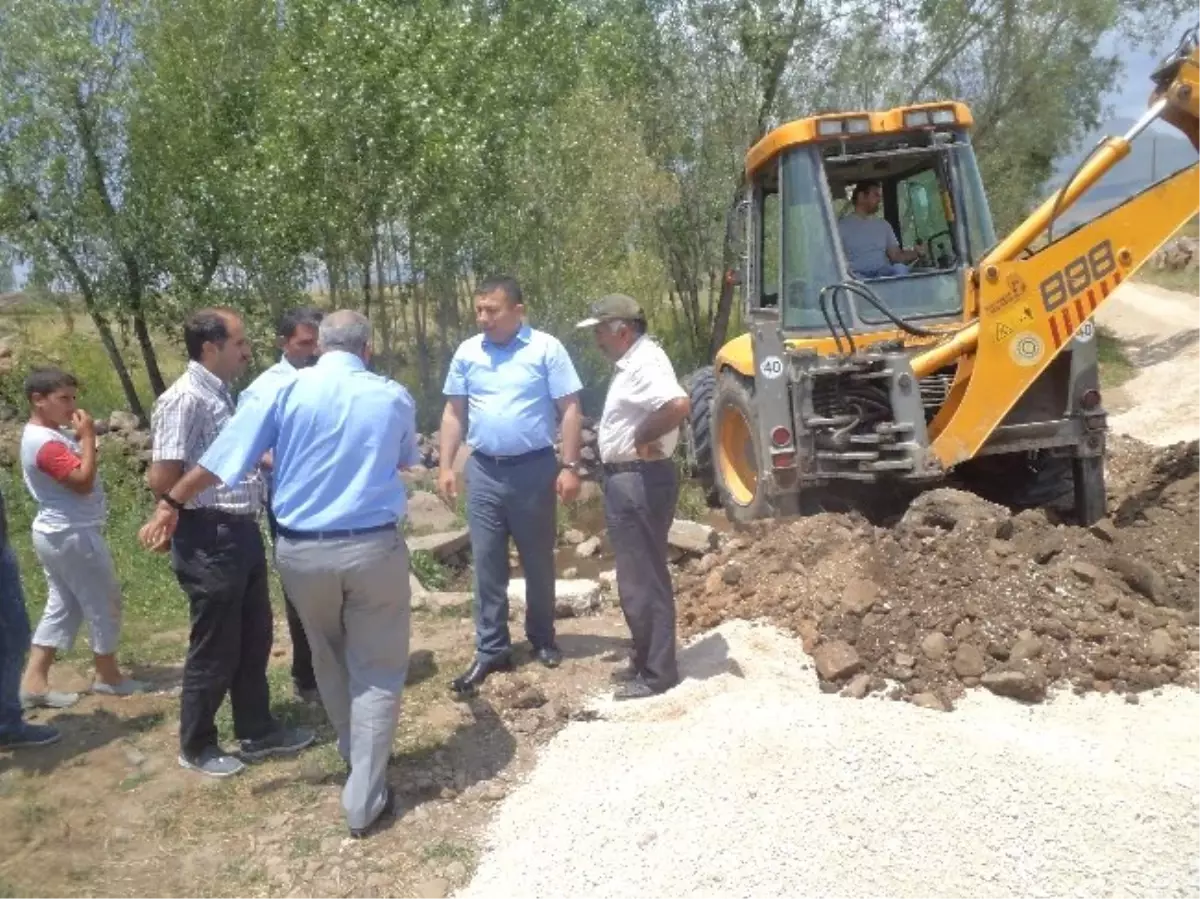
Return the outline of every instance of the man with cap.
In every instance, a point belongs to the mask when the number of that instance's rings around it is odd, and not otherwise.
[[[646,318],[638,303],[627,295],[611,294],[593,305],[590,316],[577,324],[579,328],[592,328],[598,348],[614,363],[614,374],[607,394],[598,431],[599,450],[605,478],[603,491],[608,537],[614,553],[619,600],[634,643],[630,666],[613,674],[619,685],[613,697],[619,700],[643,698],[664,692],[677,684],[675,603],[669,570],[667,537],[678,499],[678,477],[672,457],[678,440],[678,428],[690,412],[690,404],[663,349],[647,334]]]

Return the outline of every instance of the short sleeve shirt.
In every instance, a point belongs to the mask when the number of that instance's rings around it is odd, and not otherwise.
[[[185,474],[193,468],[229,421],[235,411],[234,402],[223,382],[195,360],[189,362],[186,372],[157,399],[152,413],[151,424],[153,441],[152,461],[181,461]],[[236,514],[255,514],[263,506],[264,484],[256,469],[234,485],[220,484],[205,490],[187,504],[189,508],[205,507]]]
[[[650,415],[672,399],[686,397],[668,357],[659,345],[643,334],[615,364],[615,370],[607,395],[598,431],[598,441],[601,458],[603,463],[631,461],[637,458],[634,435],[639,425]],[[671,457],[677,445],[678,433],[678,428],[663,437],[660,444],[665,455]]]
[[[886,219],[875,217],[867,218],[851,213],[840,220],[838,225],[844,250],[851,270],[857,272],[874,272],[888,267],[893,264],[886,254],[886,249],[898,246],[898,242],[891,225]]]
[[[525,324],[506,346],[494,344],[481,334],[461,343],[450,363],[443,390],[446,397],[466,397],[468,413],[467,443],[472,449],[494,456],[513,456],[553,446],[557,430],[557,400],[580,391],[583,387],[567,351],[559,339]]]

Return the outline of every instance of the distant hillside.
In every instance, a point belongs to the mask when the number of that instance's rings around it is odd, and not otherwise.
[[[1086,194],[1082,201],[1061,217],[1063,224],[1072,225],[1089,220],[1115,206],[1139,191],[1170,174],[1197,161],[1197,154],[1188,141],[1172,129],[1168,130],[1151,129],[1145,132],[1133,143],[1130,156],[1120,162]],[[1081,142],[1079,151],[1059,160],[1055,173],[1048,184],[1047,192],[1058,189],[1102,137],[1124,135],[1134,123],[1133,119],[1115,118],[1105,123],[1094,133]]]

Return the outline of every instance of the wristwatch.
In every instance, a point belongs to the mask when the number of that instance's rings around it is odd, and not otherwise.
[[[164,492],[160,497],[161,500],[177,511],[184,511],[185,505],[169,495],[169,493]]]
[[[582,475],[582,465],[580,461],[574,461],[570,462],[562,462],[561,468],[569,470],[578,475]]]

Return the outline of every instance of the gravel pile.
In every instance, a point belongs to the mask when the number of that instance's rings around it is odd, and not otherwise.
[[[490,827],[476,876],[460,896],[921,896],[1196,895],[1200,890],[1196,851],[1200,697],[1193,691],[1171,686],[1133,706],[1111,696],[1059,694],[1043,705],[1023,706],[975,689],[951,715],[883,701],[845,702],[821,692],[810,660],[798,642],[774,628],[734,621],[685,650],[680,659],[688,679],[667,696],[625,705],[596,700],[597,720],[571,722],[547,747],[528,780],[506,799]]]
[[[1081,691],[1118,692],[1137,702],[1141,693],[1171,683],[1190,687],[1196,683],[1200,554],[1198,500],[1200,481],[1196,441],[1158,450],[1130,440],[1116,440],[1110,460],[1110,516],[1091,528],[1074,527],[1043,510],[1012,511],[967,492],[945,488],[921,494],[897,520],[875,523],[858,514],[827,513],[781,522],[757,523],[715,552],[685,566],[678,579],[679,621],[685,635],[705,631],[727,620],[764,618],[800,637],[816,662],[824,688],[859,698],[876,691],[933,708],[950,709],[969,687],[982,686],[1002,696],[1040,702],[1056,683]]]

